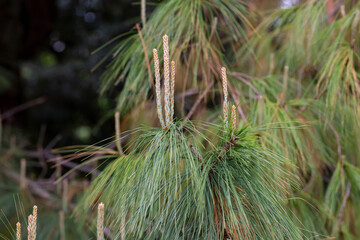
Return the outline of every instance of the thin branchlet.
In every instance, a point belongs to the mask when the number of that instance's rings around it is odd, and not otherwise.
[[[288,76],[289,68],[290,67],[286,66],[284,68],[283,84],[283,90],[286,91],[288,87]]]
[[[98,205],[98,209],[97,224],[97,240],[104,240],[104,204],[102,202]]]
[[[153,49],[154,66],[155,70],[155,78],[156,84],[155,82],[156,93],[157,111],[158,115],[162,128],[165,128],[164,117],[163,119],[162,108],[161,90],[161,86],[160,67],[159,60],[157,50],[155,49]]]
[[[228,105],[229,105],[228,101],[228,97],[227,80],[226,69],[227,68],[223,67],[221,69],[221,74],[223,86],[224,98],[223,110],[225,125],[226,129],[228,126]]]

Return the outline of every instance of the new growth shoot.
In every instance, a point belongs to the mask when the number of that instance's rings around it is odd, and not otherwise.
[[[229,110],[228,91],[227,76],[225,67],[222,67],[221,70],[221,75],[223,87],[224,98],[223,109],[224,121],[225,125],[225,129],[228,129],[229,125]],[[234,135],[234,132],[236,128],[236,109],[235,105],[232,105],[232,110],[231,114],[232,126],[231,124],[232,131],[232,135]]]
[[[232,105],[232,135],[234,135],[234,132],[236,128],[236,109],[235,105]]]
[[[17,222],[16,227],[16,240],[21,240],[21,226],[20,222]]]
[[[227,68],[223,67],[221,69],[221,74],[223,86],[224,100],[223,107],[223,111],[225,126],[225,128],[228,128],[228,109],[229,104],[228,101],[228,95],[227,80],[226,69]]]
[[[36,233],[37,215],[37,207],[36,204],[33,208],[33,214],[30,214],[28,217],[28,240],[35,240],[36,238]]]
[[[164,66],[164,85],[165,93],[164,99],[165,123],[164,120],[162,106],[161,89],[161,85],[160,66],[157,49],[153,49],[153,53],[155,73],[156,103],[157,101],[157,111],[160,122],[163,129],[167,129],[170,124],[173,120],[174,110],[174,98],[175,76],[175,62],[171,60],[171,74],[170,71],[170,67],[169,62],[170,60],[168,40],[168,36],[164,34],[163,39],[163,46],[164,52],[163,50]]]
[[[98,205],[98,209],[97,226],[97,239],[100,240],[104,240],[104,204],[102,202]]]

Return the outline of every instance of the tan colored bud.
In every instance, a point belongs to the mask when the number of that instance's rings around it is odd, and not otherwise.
[[[157,50],[155,49],[153,49],[154,66],[155,70],[155,83],[156,93],[157,111],[158,115],[162,128],[166,127],[165,126],[162,111],[162,107],[161,90],[161,86],[160,67],[159,60]]]
[[[31,213],[28,217],[28,228],[27,226],[28,234],[28,240],[33,240],[33,216]]]
[[[98,209],[97,224],[97,240],[104,240],[104,204],[102,202],[98,205]]]
[[[223,67],[221,69],[221,74],[223,86],[224,98],[223,110],[225,125],[226,129],[228,126],[228,104],[229,106],[228,99],[228,95],[227,80],[226,69],[227,68]]]
[[[174,112],[174,95],[175,79],[176,72],[175,65],[175,61],[172,61],[171,64],[171,98],[170,96],[171,100],[171,120],[173,120]]]
[[[232,105],[232,133],[233,135],[236,128],[236,109],[235,105]]]
[[[37,214],[38,208],[35,204],[33,207],[33,228],[32,232],[33,236],[32,235],[33,239],[34,240],[36,239],[36,235],[37,221]]]
[[[21,240],[21,224],[18,222],[17,221],[16,228],[16,240]]]
[[[164,81],[165,95],[164,99],[165,105],[164,109],[165,109],[166,126],[168,126],[170,124],[171,120],[171,116],[170,97],[171,93],[170,84],[170,75],[169,56],[169,52],[168,37],[169,36],[165,35],[163,37],[163,46],[164,54],[163,52],[164,62]]]

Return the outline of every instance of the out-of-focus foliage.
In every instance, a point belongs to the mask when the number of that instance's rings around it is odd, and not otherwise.
[[[38,205],[38,239],[86,239],[93,234],[86,226],[82,218],[72,216],[72,211],[79,196],[79,192],[88,185],[86,179],[79,178],[80,172],[75,173],[66,180],[56,184],[55,181],[57,177],[61,176],[61,166],[58,166],[55,172],[44,164],[45,158],[54,158],[56,157],[47,149],[29,151],[25,149],[23,140],[16,140],[19,136],[11,134],[12,141],[10,146],[7,141],[2,141],[2,145],[0,151],[0,168],[4,170],[0,172],[0,203],[1,207],[0,218],[0,239],[15,239],[15,223],[20,222],[22,226],[22,236],[27,236],[27,217],[32,211],[33,204]],[[48,178],[42,178],[44,171],[48,172],[52,171],[54,173]],[[4,139],[8,137],[6,128]],[[27,160],[21,157],[31,158]]]

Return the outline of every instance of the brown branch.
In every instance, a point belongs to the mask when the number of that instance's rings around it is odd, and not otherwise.
[[[211,40],[216,30],[216,28],[218,24],[218,18],[216,17],[215,16],[214,21],[212,25],[211,32],[209,39],[210,40]]]
[[[202,100],[206,95],[210,89],[211,89],[214,84],[214,79],[207,87],[203,93],[198,97],[192,108],[184,119],[184,121],[186,121],[190,119],[190,118],[194,113],[196,109]]]
[[[343,4],[344,4],[345,0],[340,0],[335,7],[334,4],[332,0],[330,1],[328,1],[326,5],[327,10],[327,14],[328,20],[330,23],[333,23],[335,19],[334,18],[335,13],[340,9]],[[343,15],[342,17],[344,17]]]
[[[39,184],[27,178],[23,179],[21,177],[19,174],[8,169],[9,170],[4,171],[4,174],[13,179],[16,181],[21,182],[21,180],[25,180],[30,189],[32,189],[32,192],[42,198],[50,200],[53,200],[53,198],[51,194],[45,190],[44,189],[43,187],[39,186]]]
[[[25,182],[26,176],[26,160],[23,158],[22,157],[20,164],[20,186],[21,190],[24,190],[26,187],[26,180]]]
[[[152,76],[150,64],[148,56],[148,51],[147,53],[146,47],[141,31],[139,24],[136,24],[136,28],[138,32],[140,38],[144,51],[145,64],[146,64],[148,71],[149,79],[151,86],[152,84],[153,89],[155,89],[154,82]]]
[[[141,15],[142,25],[144,26],[146,23],[146,0],[141,0]]]
[[[120,114],[121,113],[117,112],[115,114],[115,131],[116,137],[115,142],[116,140],[116,146],[119,153],[119,155],[124,155],[124,153],[121,145],[121,141],[120,126]]]
[[[70,161],[77,158],[73,157],[69,162],[67,158],[66,160],[59,156],[56,156],[51,153],[51,150],[45,149],[44,149],[42,153],[40,153],[37,151],[32,151],[26,152],[28,151],[23,151],[22,154],[27,156],[28,157],[38,158],[40,154],[44,154],[45,160],[46,158],[48,162],[56,162],[56,164],[52,165],[51,168],[55,168],[59,166],[64,166],[72,169],[76,168],[76,171],[80,171],[82,172],[89,173],[94,172],[94,173],[99,175],[100,171],[96,169],[94,169],[85,165],[78,167],[78,164]],[[31,166],[31,163],[27,162],[27,166]],[[80,155],[79,158],[81,157]]]
[[[60,139],[61,141],[61,135],[56,135],[47,145],[45,149],[46,151],[51,152],[51,148],[52,150],[53,148],[57,143]]]
[[[334,14],[336,11],[336,9],[334,5],[334,0],[330,0],[326,1],[326,8],[328,21],[330,24],[334,22],[335,21]]]
[[[40,165],[41,165],[42,169],[41,174],[40,172],[39,178],[43,178],[46,175],[47,171],[47,165],[44,157],[44,153],[43,144],[45,136],[46,130],[46,125],[42,125],[40,131],[39,137],[37,145],[37,150],[39,153],[39,157],[38,157]]]
[[[116,155],[119,154],[115,151],[111,150],[104,149],[106,150],[98,151],[92,151],[69,154],[65,156],[66,158],[62,161],[61,161],[60,165],[62,165],[67,162],[71,162],[73,160],[78,159],[83,157],[90,158],[90,157],[92,158],[101,156],[109,154],[109,155],[116,154]],[[52,158],[54,159],[49,159],[48,162],[55,162],[57,161],[57,157]],[[58,163],[55,164],[51,167],[54,168],[59,165],[58,164]]]
[[[88,174],[92,173],[96,175],[96,176],[100,174],[101,172],[97,169],[95,169],[91,167],[86,166],[86,165],[79,167],[78,168],[78,164],[73,162],[69,162],[61,164],[61,166],[64,166],[69,168],[78,170],[80,172],[88,173]]]
[[[337,153],[339,158],[341,158],[342,154],[340,139],[340,137],[334,126],[333,126],[331,122],[326,119],[325,120],[329,126],[335,137],[337,144]]]
[[[352,184],[348,183],[345,195],[339,212],[338,217],[338,225],[341,225],[343,220],[343,213],[346,206],[347,201],[350,195],[351,185]]]
[[[220,153],[218,158],[221,159],[222,159],[225,154],[230,148],[230,147],[235,145],[237,138],[238,137],[235,137],[231,138],[229,142],[226,144],[225,144],[224,148]]]
[[[5,112],[0,116],[0,120],[4,120],[8,118],[9,118],[17,113],[25,110],[34,106],[39,105],[45,102],[46,100],[46,98],[45,97],[42,97],[35,99],[20,105],[13,108]]]
[[[188,145],[196,156],[197,156],[199,162],[202,163],[202,158],[200,154],[190,142],[186,139],[184,140],[186,140]],[[177,132],[178,135],[181,141],[183,139],[181,133],[180,135],[180,131],[181,131],[183,126],[180,126]]]
[[[278,95],[278,97],[276,105],[276,112],[277,110],[282,103],[285,98],[286,90],[287,92],[288,78],[288,70],[289,70],[288,66],[286,66],[284,67],[283,82],[283,88],[282,92]]]
[[[314,172],[312,172],[309,182],[305,185],[307,186],[304,186],[303,191],[305,191],[309,190],[313,183],[314,183],[315,179],[316,176]]]
[[[254,86],[247,80],[242,77],[241,74],[240,74],[236,72],[231,72],[228,74],[236,78],[245,84],[249,87],[256,93],[257,97],[258,98],[262,97],[262,94],[258,91],[259,90],[254,87],[256,86]]]
[[[244,122],[248,122],[247,121],[246,117],[241,107],[240,100],[237,95],[235,91],[237,91],[230,85],[229,81],[227,84],[233,99],[234,99],[235,102],[238,107],[238,110],[239,114]]]
[[[323,91],[319,93],[315,96],[313,100],[318,100],[323,94],[327,92],[327,88],[323,89]],[[307,108],[307,106],[303,106],[299,111],[300,113],[305,111]]]
[[[299,72],[297,82],[297,98],[301,98],[302,92],[301,86],[301,82],[303,77],[304,71],[304,66],[302,66]]]

